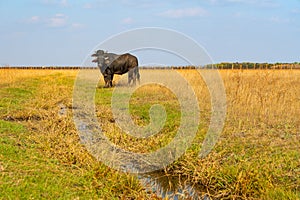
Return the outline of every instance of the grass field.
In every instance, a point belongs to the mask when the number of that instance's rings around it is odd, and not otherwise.
[[[177,186],[186,183],[200,189],[196,190],[200,197],[205,195],[218,199],[300,199],[300,77],[300,70],[221,70],[220,73],[224,82],[227,98],[227,113],[224,129],[213,151],[207,157],[199,158],[198,153],[208,128],[211,110],[210,94],[196,70],[177,70],[181,75],[187,79],[196,93],[201,111],[201,120],[197,134],[191,146],[182,157],[159,173],[168,180],[177,179]],[[135,175],[119,172],[104,165],[94,159],[80,142],[73,120],[72,109],[72,96],[74,83],[78,70],[18,70],[0,69],[0,199],[160,199],[156,193],[146,190]],[[103,82],[101,78],[95,97],[97,119],[106,135],[114,144],[131,151],[144,153],[154,151],[168,144],[173,138],[180,123],[180,106],[173,93],[164,87],[153,84],[139,88],[130,99],[130,112],[136,124],[145,125],[149,123],[148,109],[154,104],[160,104],[165,107],[167,114],[166,122],[159,134],[147,139],[138,139],[124,133],[116,126],[112,115],[110,102],[113,89],[102,88]],[[172,191],[172,180],[162,186]],[[169,70],[161,70],[162,77],[167,77]],[[142,79],[150,70],[140,70]]]

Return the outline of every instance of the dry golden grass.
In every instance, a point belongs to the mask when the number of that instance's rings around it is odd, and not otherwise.
[[[227,115],[224,129],[216,146],[208,156],[202,159],[198,159],[198,154],[209,123],[211,106],[209,93],[205,84],[196,70],[177,70],[181,75],[187,79],[197,95],[201,112],[201,120],[198,134],[192,146],[185,155],[165,170],[166,174],[185,177],[185,181],[202,188],[200,195],[206,193],[213,197],[229,199],[288,199],[299,198],[300,190],[300,116],[300,70],[221,70],[220,74],[224,82],[227,98]],[[23,95],[15,96],[21,99],[19,103],[25,105],[17,109],[13,107],[12,100],[6,104],[9,108],[0,110],[0,118],[24,124],[30,132],[25,142],[33,142],[37,144],[39,152],[48,158],[57,159],[63,165],[78,169],[78,174],[88,170],[92,171],[93,181],[92,185],[87,186],[89,191],[100,191],[97,197],[105,197],[105,193],[99,188],[108,188],[113,191],[108,194],[123,198],[147,198],[141,186],[129,175],[119,174],[115,171],[98,164],[80,143],[72,118],[72,94],[73,84],[78,71],[68,70],[0,70],[0,89],[9,88],[21,88],[32,92],[31,97],[22,100]],[[114,123],[111,112],[110,101],[112,89],[97,88],[96,97],[96,113],[106,135],[118,146],[137,152],[146,152],[153,151],[165,145],[172,139],[180,122],[180,113],[178,116],[178,103],[171,92],[160,86],[151,85],[140,88],[134,95],[131,101],[131,106],[133,118],[137,124],[148,124],[147,112],[151,104],[162,103],[171,112],[168,124],[161,133],[149,139],[137,139],[124,134]],[[7,99],[11,96],[5,90],[1,91],[1,95]],[[141,70],[142,75],[150,70]],[[168,73],[168,70],[162,70],[161,73]],[[103,85],[102,78],[99,85]],[[122,192],[127,193],[123,197]]]
[[[299,115],[300,111],[300,70],[221,70],[220,73],[223,79],[226,91],[227,99],[227,114],[225,126],[218,143],[213,151],[208,157],[198,162],[186,162],[188,169],[193,169],[188,174],[194,182],[206,183],[208,187],[212,187],[214,191],[218,191],[213,195],[218,197],[239,198],[252,198],[256,197],[270,199],[274,199],[299,198],[300,172],[300,119]],[[195,80],[195,76],[190,75],[197,72],[190,72],[183,70],[182,73],[193,78],[194,85],[203,85],[202,81]],[[207,108],[207,99],[200,99],[200,106]],[[287,195],[290,191],[294,191],[294,195]]]
[[[299,110],[300,91],[299,86],[300,70],[219,70],[220,73],[224,82],[227,98],[228,114],[230,117],[237,118],[243,117],[243,119],[248,116],[248,120],[254,123],[250,125],[256,125],[261,122],[269,124],[276,123],[280,120],[282,122],[286,122],[298,120],[299,125],[299,118],[296,117]],[[195,70],[181,70],[180,72],[187,78],[194,87],[196,94],[198,94],[200,100],[207,97],[207,91],[205,91],[205,85]],[[208,103],[204,103],[203,107]]]
[[[209,92],[199,73],[195,70],[177,70],[181,75],[187,79],[197,95],[201,112],[201,120],[198,135],[195,139],[194,144],[181,160],[167,169],[165,174],[180,174],[193,184],[204,186],[212,196],[226,198],[267,198],[294,198],[299,195],[300,176],[299,172],[300,162],[299,144],[300,134],[300,121],[299,117],[300,109],[300,88],[296,86],[300,85],[300,71],[296,70],[221,70],[220,74],[224,82],[227,98],[227,114],[224,129],[216,146],[209,156],[203,159],[198,159],[197,155],[209,124],[211,105]],[[174,126],[168,126],[152,138],[142,139],[137,139],[122,133],[116,125],[111,122],[112,116],[110,108],[107,104],[110,97],[108,93],[108,98],[97,103],[98,113],[103,129],[112,141],[123,148],[136,152],[146,152],[153,151],[169,143],[172,139],[180,122],[179,115],[172,114],[170,119]],[[144,105],[160,103],[167,108],[176,101],[169,91],[159,86],[149,85],[137,90],[131,101],[133,110],[132,116],[136,123],[143,124],[150,122],[140,117],[150,108]],[[168,70],[163,70],[159,72],[163,78],[167,78]],[[144,70],[141,77],[147,73],[152,70]],[[99,95],[108,92],[100,89]],[[134,106],[138,107],[135,113]],[[173,110],[179,110],[173,106]],[[145,120],[140,123],[139,120]]]
[[[58,73],[65,74],[68,76],[76,76],[77,72],[76,70],[58,70],[60,71],[54,70],[40,70],[30,69],[26,70],[22,69],[12,69],[14,70],[8,69],[0,69],[1,84],[10,84],[15,82],[32,78],[37,78],[37,77],[53,75]]]

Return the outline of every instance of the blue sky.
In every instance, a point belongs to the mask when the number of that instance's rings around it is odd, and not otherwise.
[[[171,29],[182,33],[192,38],[198,43],[204,47],[215,62],[227,61],[232,62],[300,62],[300,0],[191,0],[187,1],[171,0],[162,1],[158,0],[84,0],[16,0],[12,1],[0,0],[0,20],[1,24],[0,39],[0,66],[7,65],[81,65],[86,57],[96,45],[115,34],[136,28],[151,27],[157,27]],[[175,63],[164,61],[166,65]],[[146,64],[141,59],[141,65]]]

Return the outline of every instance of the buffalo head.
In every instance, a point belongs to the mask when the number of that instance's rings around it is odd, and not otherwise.
[[[91,61],[99,64],[98,65],[98,66],[102,65],[104,62],[104,56],[105,52],[102,50],[98,50],[93,54],[91,56],[96,58]]]
[[[97,57],[104,54],[105,52],[102,50],[97,50],[93,55],[92,53],[92,57]]]

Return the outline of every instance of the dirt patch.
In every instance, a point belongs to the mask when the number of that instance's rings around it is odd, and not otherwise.
[[[43,119],[40,116],[36,115],[20,116],[14,116],[8,115],[4,117],[3,116],[2,120],[7,121],[40,121]]]

